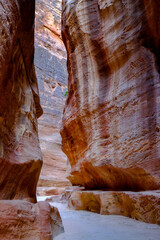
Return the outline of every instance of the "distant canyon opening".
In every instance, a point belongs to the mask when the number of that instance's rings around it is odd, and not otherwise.
[[[70,185],[69,181],[66,177],[67,162],[67,158],[61,149],[61,142],[60,129],[64,107],[67,96],[65,96],[68,89],[68,81],[66,52],[61,35],[61,24],[62,4],[61,0],[56,1],[36,0],[35,32],[35,67],[39,88],[40,99],[43,110],[43,115],[39,118],[38,123],[40,144],[43,157],[43,165],[38,184],[38,194],[53,195]]]

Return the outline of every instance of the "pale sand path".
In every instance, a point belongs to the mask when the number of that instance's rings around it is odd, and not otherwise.
[[[64,224],[65,232],[54,238],[56,240],[160,240],[160,226],[153,224],[149,224],[138,221],[128,218],[121,216],[106,216],[93,213],[92,212],[82,211],[69,210],[65,204],[56,203],[52,203],[52,205],[56,206],[59,210]]]

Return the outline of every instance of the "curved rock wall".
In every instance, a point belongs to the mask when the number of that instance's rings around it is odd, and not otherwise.
[[[61,35],[61,7],[62,1],[36,0],[36,13],[35,46],[35,68],[39,86],[41,102],[44,112],[43,116],[39,120],[39,133],[40,141],[43,157],[43,165],[40,177],[39,186],[64,186],[69,184],[65,174],[67,162],[66,156],[61,149],[61,138],[59,131],[62,119],[62,115],[66,97],[64,96],[67,89],[67,77],[66,56],[66,52]]]
[[[39,143],[37,124],[37,118],[41,116],[42,110],[40,105],[37,81],[33,64],[34,56],[34,30],[35,0],[0,0],[0,239],[4,240],[8,239],[13,240],[21,239],[26,240],[30,239],[39,240],[50,240],[56,235],[63,231],[62,222],[58,211],[55,207],[50,207],[49,203],[45,202],[36,203],[36,188],[42,164],[42,158]]]
[[[160,57],[159,53],[160,39],[160,26],[159,17],[160,5],[159,1],[143,0],[83,0],[79,1],[75,0],[69,1],[63,0],[63,19],[62,23],[63,39],[67,50],[68,58],[69,86],[69,93],[65,108],[61,133],[63,145],[63,150],[68,157],[71,165],[71,170],[68,177],[73,185],[81,185],[87,188],[121,189],[125,190],[156,189],[160,187],[160,74]]]
[[[37,132],[37,118],[42,114],[42,110],[39,101],[38,91],[33,62],[34,50],[34,5],[34,1],[7,1],[0,0],[0,31],[1,35],[0,42],[0,199],[28,199],[34,203],[36,200],[36,187],[42,163],[41,154]]]

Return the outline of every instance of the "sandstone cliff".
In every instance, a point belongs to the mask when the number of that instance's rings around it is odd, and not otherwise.
[[[160,57],[159,53],[160,47],[160,20],[159,16],[160,8],[160,1],[142,0],[135,1],[131,0],[84,0],[80,1],[74,0],[71,1],[63,0],[63,19],[62,23],[63,39],[67,50],[68,58],[69,86],[69,93],[65,108],[61,133],[62,137],[63,149],[69,159],[71,166],[70,173],[68,177],[73,185],[82,185],[89,189],[98,188],[120,190],[125,190],[156,189],[160,187],[160,74]]]
[[[37,123],[37,118],[41,116],[42,112],[39,99],[37,83],[33,62],[34,58],[34,30],[35,0],[0,0],[0,239],[4,240],[8,239],[13,240],[22,239],[26,240],[31,239],[37,240],[42,239],[48,240],[52,239],[55,234],[62,230],[62,222],[58,212],[55,208],[51,208],[47,202],[36,203],[36,187],[42,164],[42,159],[38,136]]]
[[[0,15],[1,19],[0,32],[1,32],[0,47],[0,129],[0,199],[29,199],[34,202],[36,201],[36,187],[42,163],[41,154],[37,132],[37,118],[43,113],[39,101],[37,82],[33,65],[34,47],[34,30],[33,26],[34,22],[34,1],[28,1],[16,3],[16,1],[10,1],[7,3],[4,1],[0,1],[1,12]]]
[[[66,156],[61,149],[61,137],[59,133],[64,105],[66,100],[65,93],[67,89],[67,77],[66,56],[66,52],[61,35],[61,7],[62,1],[36,0],[36,18],[35,41],[35,68],[39,86],[41,102],[44,112],[43,116],[39,120],[39,133],[40,141],[43,157],[43,168],[40,177],[39,186],[64,186],[69,184],[65,174],[67,162]]]

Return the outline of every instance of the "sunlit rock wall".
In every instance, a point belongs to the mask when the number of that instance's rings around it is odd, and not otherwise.
[[[160,8],[160,2],[148,0],[84,0],[80,1],[74,0],[63,0],[63,20],[62,24],[63,38],[68,54],[69,93],[64,113],[63,122],[61,133],[63,141],[63,150],[68,157],[71,165],[71,170],[68,178],[69,178],[73,185],[81,185],[87,188],[122,189],[130,190],[149,189],[154,189],[159,188],[160,184],[160,74],[160,57],[159,53],[160,47],[160,20],[159,16]]]
[[[66,51],[61,36],[61,0],[56,1],[42,0],[36,0],[36,19],[35,42],[35,67],[39,86],[41,102],[44,112],[43,116],[39,120],[39,133],[40,141],[43,157],[43,163],[44,161],[39,183],[40,186],[63,186],[68,184],[65,173],[66,169],[67,159],[61,148],[61,139],[59,131],[62,120],[62,114],[66,97],[64,96],[67,89],[67,79],[66,56]]]

